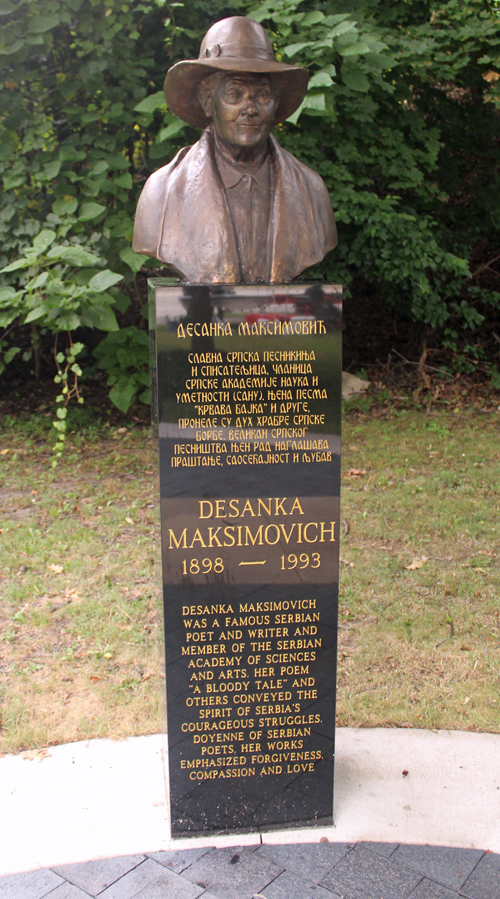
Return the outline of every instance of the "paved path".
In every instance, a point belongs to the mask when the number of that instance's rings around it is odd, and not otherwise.
[[[102,899],[448,899],[500,899],[500,855],[479,850],[364,842],[355,844],[319,842],[288,845],[262,845],[242,848],[205,848],[155,852],[52,868],[0,878],[0,898],[8,899],[86,899],[90,896]]]

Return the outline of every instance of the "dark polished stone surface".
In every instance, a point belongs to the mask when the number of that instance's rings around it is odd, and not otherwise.
[[[166,285],[152,281],[156,307],[155,364],[159,441],[167,701],[172,834],[238,832],[294,825],[328,824],[332,822],[339,531],[341,360],[341,288],[322,284],[233,286]]]

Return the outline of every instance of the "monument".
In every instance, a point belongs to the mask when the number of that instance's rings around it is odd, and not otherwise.
[[[330,200],[321,178],[281,148],[271,135],[271,126],[289,117],[302,101],[308,83],[305,70],[275,61],[265,29],[248,18],[233,17],[214,24],[203,41],[199,59],[177,63],[168,72],[164,88],[169,108],[188,122],[205,128],[201,139],[148,179],[138,205],[133,248],[168,263],[180,276],[180,281],[151,280],[154,402],[159,443],[171,836],[224,833],[332,823],[340,472],[341,335],[341,287],[318,282],[292,282],[307,267],[319,261],[337,242]]]
[[[305,69],[276,62],[267,33],[255,21],[242,17],[231,17],[213,25],[203,40],[198,60],[179,62],[168,71],[165,82],[165,97],[170,110],[192,125],[205,128],[202,137],[193,147],[182,149],[172,162],[149,177],[140,198],[136,216],[133,247],[136,252],[152,255],[174,268],[183,279],[194,283],[289,282],[308,267],[322,260],[326,253],[337,245],[337,236],[330,199],[321,177],[280,147],[270,134],[272,126],[292,115],[304,98],[308,77]]]

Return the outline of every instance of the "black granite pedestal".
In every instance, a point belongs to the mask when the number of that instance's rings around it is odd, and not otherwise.
[[[159,442],[169,767],[172,836],[242,832],[281,827],[332,824],[339,530],[341,371],[341,287],[319,283],[284,285],[173,285],[157,280],[150,282],[152,299],[153,377]]]

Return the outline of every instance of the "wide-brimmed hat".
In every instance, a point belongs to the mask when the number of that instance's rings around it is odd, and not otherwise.
[[[164,85],[164,91],[168,108],[181,119],[196,127],[204,128],[211,122],[203,110],[198,97],[198,90],[201,80],[216,72],[266,73],[279,75],[284,82],[274,120],[274,124],[284,121],[298,108],[306,93],[309,75],[305,68],[278,62],[275,58],[270,40],[262,26],[250,18],[235,16],[216,22],[207,32],[202,42],[198,59],[180,61],[168,70]]]

